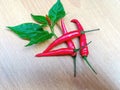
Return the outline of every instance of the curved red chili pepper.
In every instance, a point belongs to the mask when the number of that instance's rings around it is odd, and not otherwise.
[[[65,27],[64,21],[65,20],[61,19],[61,21],[62,33],[65,34],[67,33],[66,25]],[[71,48],[75,49],[75,46],[72,40],[68,40],[67,43],[68,47]]]
[[[43,51],[44,53],[50,51],[53,47],[57,46],[57,45],[72,39],[81,35],[80,32],[79,33],[77,29],[76,31],[72,31],[65,34],[61,36],[51,43],[46,50]]]
[[[64,56],[62,55],[66,56],[65,55],[75,56],[76,55],[76,51],[75,53],[74,49],[70,48],[60,48],[62,49],[53,50],[48,52],[36,54],[35,56],[37,57],[50,56]]]
[[[76,23],[76,25],[79,31],[80,32],[84,30],[82,26],[78,20],[77,19],[73,19],[70,21]]]
[[[96,71],[93,69],[93,67],[90,65],[90,63],[88,62],[87,57],[89,53],[88,46],[87,46],[87,40],[86,40],[86,36],[85,33],[84,34],[81,34],[81,36],[80,36],[80,48],[82,48],[82,49],[80,49],[80,53],[82,57],[93,71],[94,72],[97,74]],[[73,22],[76,23],[77,27],[78,28],[79,32],[82,32],[84,30],[81,24],[80,23],[77,19],[72,19],[71,22]],[[82,47],[83,47],[83,48]]]
[[[66,34],[67,32],[66,25],[65,27],[64,21],[65,20],[61,19],[61,25],[63,34]],[[75,56],[72,56],[74,65],[74,77],[76,77],[76,57],[77,53],[75,51]],[[75,49],[75,46],[72,40],[69,40],[66,42],[69,48]]]
[[[88,51],[88,47],[86,46],[87,45],[87,42],[86,42],[86,35],[85,34],[81,34],[81,36],[80,36],[80,47],[84,47],[84,48],[83,48],[80,51],[81,56],[88,56],[89,53],[89,51]],[[71,22],[73,22],[76,23],[76,25],[80,33],[81,31],[84,31],[84,29],[83,29],[82,25],[80,23],[77,19],[72,19]],[[85,46],[85,47],[84,47]]]

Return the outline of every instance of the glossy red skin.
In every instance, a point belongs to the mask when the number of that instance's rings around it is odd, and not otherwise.
[[[85,47],[81,49],[80,52],[81,56],[86,56],[87,57],[89,53],[87,43],[86,39],[86,35],[85,34],[81,34],[80,39],[80,47]]]
[[[61,21],[62,33],[65,34],[67,33],[67,30],[63,19],[61,19]],[[66,41],[66,42],[69,48],[71,48],[75,49],[75,46],[72,40],[70,40]]]
[[[66,55],[75,56],[77,54],[73,51],[75,50],[71,48],[61,48],[61,49],[49,51],[50,52],[41,53],[34,55],[37,57],[50,56],[65,56]]]
[[[80,32],[79,33],[77,29],[76,31],[72,31],[65,34],[61,36],[51,43],[46,50],[42,51],[45,53],[45,52],[49,52],[52,48],[62,43],[72,39],[81,35]]]
[[[80,47],[83,49],[80,49],[80,53],[82,57],[86,56],[87,57],[89,53],[87,44],[86,35],[85,34],[81,34],[80,39]],[[78,20],[76,19],[72,19],[71,22],[74,22],[76,25],[79,31],[79,32],[84,31],[83,27],[82,26]],[[82,48],[83,47],[85,48]]]

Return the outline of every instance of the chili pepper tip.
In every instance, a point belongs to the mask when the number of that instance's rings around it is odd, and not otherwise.
[[[36,54],[35,57],[40,57],[39,54]]]

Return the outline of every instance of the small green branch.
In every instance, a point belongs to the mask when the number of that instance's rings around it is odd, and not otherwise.
[[[49,26],[51,31],[56,39],[57,38],[58,38],[56,34],[54,32],[54,28],[51,26]]]

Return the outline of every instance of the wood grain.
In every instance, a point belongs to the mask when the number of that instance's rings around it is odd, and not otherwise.
[[[20,24],[26,22],[34,22],[30,16],[31,13],[35,14],[39,14],[46,15],[49,9],[57,0],[0,0],[0,90],[120,90],[120,47],[119,49],[120,43],[120,1],[118,0],[61,0],[66,10],[67,14],[65,18],[65,22],[69,31],[76,29],[75,25],[69,21],[74,18],[76,18],[80,21],[86,30],[89,29],[99,28],[102,29],[98,32],[88,33],[87,36],[88,41],[94,41],[89,45],[90,53],[88,59],[98,73],[96,76],[81,59],[81,58],[78,54],[77,58],[77,76],[75,79],[73,76],[73,63],[71,57],[67,56],[63,57],[64,56],[58,57],[51,57],[35,58],[34,55],[39,52],[43,51],[54,39],[49,40],[41,44],[28,47],[24,47],[28,42],[21,39],[7,29],[6,26],[12,26]],[[58,26],[55,27],[55,32],[59,37],[61,34],[60,29],[57,27],[61,24],[58,21]],[[79,45],[76,39],[73,40],[78,48]],[[63,44],[55,48],[63,47],[66,45]]]

